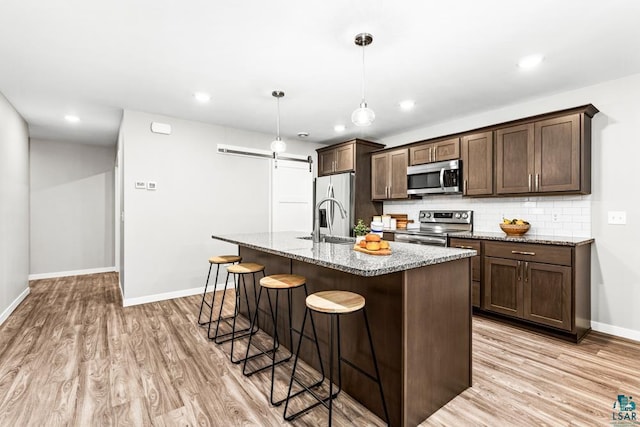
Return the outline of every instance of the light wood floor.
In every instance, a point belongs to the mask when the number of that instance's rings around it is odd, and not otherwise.
[[[267,426],[288,425],[281,418],[281,408],[273,408],[267,403],[268,377],[266,373],[247,378],[242,375],[240,366],[228,362],[229,345],[217,346],[206,339],[206,330],[195,325],[200,298],[196,296],[137,306],[122,308],[116,273],[33,281],[30,294],[0,328],[0,426],[110,425],[205,426]],[[479,317],[473,317],[473,387],[461,394],[424,422],[424,426],[497,425],[611,425],[613,403],[619,394],[640,396],[640,344],[591,332],[578,346],[527,332]],[[384,423],[343,393],[335,403],[334,425],[380,425]],[[326,425],[326,410],[318,408],[293,423],[302,426]],[[281,393],[286,381],[283,374],[277,391]]]

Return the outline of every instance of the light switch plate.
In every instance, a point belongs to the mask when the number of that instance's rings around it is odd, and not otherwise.
[[[626,211],[608,211],[608,224],[617,225],[625,225],[626,223]]]
[[[147,184],[147,190],[156,190],[157,188],[157,183],[153,181],[149,181]]]
[[[143,181],[136,181],[135,184],[135,188],[138,189],[145,189],[146,187],[146,183]]]

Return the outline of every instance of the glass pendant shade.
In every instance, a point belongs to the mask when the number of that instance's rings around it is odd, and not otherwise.
[[[271,151],[279,154],[280,153],[284,152],[286,149],[286,143],[279,137],[277,137],[273,142],[272,140],[270,147]]]
[[[352,122],[357,126],[367,126],[371,125],[375,118],[375,114],[373,110],[367,107],[367,103],[362,103],[359,108],[353,111],[351,118]]]

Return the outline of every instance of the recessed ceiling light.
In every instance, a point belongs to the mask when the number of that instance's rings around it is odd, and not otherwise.
[[[200,92],[196,92],[193,96],[197,101],[202,103],[206,103],[210,101],[211,97],[208,93]]]
[[[411,100],[404,100],[399,103],[400,107],[403,111],[408,111],[412,110],[415,106],[415,101]]]
[[[344,132],[346,129],[345,125],[339,124],[334,126],[334,131],[339,132]]]
[[[76,123],[80,121],[79,117],[74,115],[65,115],[65,120],[71,123]]]
[[[533,54],[535,55],[531,55],[521,58],[519,62],[518,61],[518,66],[523,69],[529,69],[533,68],[537,66],[541,63],[544,58],[544,56],[540,54]]]

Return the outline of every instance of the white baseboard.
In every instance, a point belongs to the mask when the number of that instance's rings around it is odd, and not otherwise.
[[[30,288],[28,287],[5,309],[0,315],[0,325],[4,323],[4,322],[11,314],[17,307],[27,296],[30,292]]]
[[[629,339],[640,342],[640,331],[620,327],[599,322],[591,321],[592,330],[620,337]]]
[[[117,271],[115,265],[110,267],[106,267],[89,269],[69,271],[47,273],[35,274],[31,274],[28,276],[28,280],[36,280],[54,278],[62,277],[83,275],[101,273],[109,272],[113,272]]]
[[[203,291],[203,287],[196,287],[198,288],[193,288],[176,291],[133,298],[123,298],[123,307],[143,304],[161,301],[201,294]],[[224,290],[224,283],[218,283],[215,288],[215,290]],[[212,292],[214,288],[210,287],[208,292]],[[234,285],[231,282],[229,289]]]

